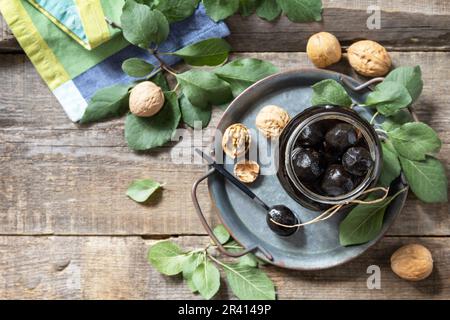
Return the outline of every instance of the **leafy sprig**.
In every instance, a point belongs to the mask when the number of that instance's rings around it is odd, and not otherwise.
[[[270,21],[275,21],[283,12],[292,22],[306,22],[319,21],[321,20],[322,6],[322,0],[203,0],[202,2],[206,9],[207,14],[214,20],[217,21],[223,20],[231,16],[236,13],[240,13],[244,17],[249,16],[255,13],[261,18]]]
[[[170,141],[181,121],[190,127],[206,127],[209,123],[213,106],[227,104],[236,96],[253,83],[278,71],[270,62],[250,58],[238,59],[226,64],[232,47],[223,39],[213,38],[200,41],[174,52],[159,52],[156,46],[167,38],[169,22],[182,20],[194,11],[189,8],[198,6],[198,1],[176,1],[180,6],[175,5],[175,1],[127,0],[121,18],[121,26],[125,38],[131,43],[142,48],[147,48],[160,64],[155,66],[145,60],[138,58],[130,58],[123,62],[122,70],[131,77],[136,78],[135,82],[128,85],[120,85],[100,90],[93,96],[80,123],[89,123],[123,115],[129,111],[128,101],[129,91],[138,83],[144,81],[153,81],[165,91],[166,103],[158,114],[147,118],[128,113],[125,123],[125,136],[128,146],[134,150],[147,150],[162,146]],[[180,73],[166,64],[162,58],[166,55],[176,56],[192,67],[210,67],[207,69],[193,69]],[[174,85],[169,85],[168,78],[172,78]]]
[[[125,136],[129,147],[134,150],[147,150],[161,146],[170,141],[181,120],[190,127],[194,127],[196,123],[200,123],[202,127],[206,127],[211,119],[212,106],[226,104],[247,87],[259,80],[277,71],[271,63],[261,60],[248,58],[235,60],[218,68],[210,70],[204,70],[194,69],[179,73],[164,64],[158,53],[154,52],[162,63],[156,67],[141,59],[133,58],[126,60],[122,65],[124,72],[133,77],[141,77],[135,83],[123,86],[115,86],[98,91],[91,100],[80,123],[87,123],[99,121],[125,114],[129,110],[128,101],[129,92],[138,82],[150,80],[154,82],[165,90],[166,103],[160,112],[152,117],[144,118],[128,113],[125,125]],[[186,62],[196,65],[202,64],[211,66],[217,63],[222,64],[223,60],[228,58],[229,50],[222,50],[229,46],[224,39],[209,39],[183,49],[182,53],[176,52],[171,54],[187,57]],[[218,54],[205,55],[200,54],[205,43],[211,52],[214,51]],[[176,81],[176,85],[171,88],[168,83],[164,72]]]
[[[381,127],[376,130],[383,131],[386,137],[382,140],[383,164],[379,185],[388,186],[403,172],[413,193],[421,200],[427,203],[448,202],[448,182],[443,164],[435,157],[441,147],[441,142],[436,132],[426,124],[419,122],[413,122],[413,118],[405,109],[418,99],[423,89],[420,66],[414,67],[400,67],[392,71],[367,97],[366,101],[361,106],[377,109],[373,120],[379,114],[383,115]],[[340,225],[340,240],[342,245],[353,245],[367,242],[375,238],[381,229],[381,224],[386,208],[393,198],[388,198],[387,200],[376,205],[357,205]],[[329,104],[349,107],[351,99],[343,86],[335,80],[324,80],[314,85],[312,101],[314,105]]]
[[[225,274],[227,283],[234,295],[240,299],[251,300],[275,300],[275,289],[273,281],[258,267],[263,263],[252,254],[248,254],[238,259],[234,262],[224,261],[218,256],[214,245],[210,244],[204,248],[187,251],[182,250],[178,245],[171,241],[166,241],[157,242],[149,249],[148,258],[149,263],[158,271],[163,274],[170,276],[181,275],[190,289],[194,293],[199,293],[204,299],[210,299],[214,297],[220,289],[221,281],[219,267]],[[213,230],[216,236],[224,247],[231,252],[240,251],[244,249],[234,240],[223,226],[219,225]]]
[[[149,6],[152,10],[157,10],[164,14],[169,23],[181,21],[192,15],[200,2],[205,6],[207,14],[216,22],[223,20],[235,14],[239,14],[246,17],[256,13],[259,17],[268,21],[275,21],[281,14],[285,14],[292,22],[309,22],[321,20],[322,4],[322,0],[135,0],[135,2]]]
[[[171,23],[184,20],[193,14],[201,0],[127,0],[123,8],[120,22],[113,25],[122,29],[124,38],[134,45],[149,51],[160,64],[155,66],[145,60],[138,58],[131,58],[123,62],[122,68],[125,73],[137,80],[132,84],[115,86],[99,90],[92,98],[80,122],[89,123],[123,115],[129,111],[128,103],[129,91],[141,81],[153,81],[165,90],[166,103],[158,114],[149,118],[140,118],[128,112],[125,124],[125,136],[129,147],[134,150],[147,150],[161,146],[170,141],[181,121],[190,127],[206,127],[211,119],[211,106],[226,104],[253,83],[278,71],[270,62],[254,59],[238,59],[226,64],[232,47],[224,40],[213,38],[198,42],[174,52],[158,52],[158,45],[166,40],[169,34]],[[321,20],[322,0],[202,0],[208,14],[216,21],[224,19],[237,12],[245,16],[251,15],[255,12],[264,19],[275,20],[283,11],[292,21],[301,22]],[[178,57],[192,67],[218,67],[212,70],[194,69],[179,73],[164,63],[163,55],[170,55]],[[168,85],[166,76],[174,78],[175,86]]]

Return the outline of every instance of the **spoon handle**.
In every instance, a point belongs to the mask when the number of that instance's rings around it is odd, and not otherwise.
[[[244,184],[235,177],[223,167],[223,165],[218,164],[210,157],[198,149],[195,149],[198,154],[204,159],[219,173],[237,187],[248,196],[252,199],[259,205],[263,207],[267,211],[271,210],[266,204],[259,198]]]

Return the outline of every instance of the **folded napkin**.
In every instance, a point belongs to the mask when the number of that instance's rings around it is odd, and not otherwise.
[[[131,45],[124,39],[120,31],[107,25],[105,17],[111,21],[120,21],[120,15],[125,0],[0,0],[0,11],[19,43],[62,106],[70,119],[74,122],[80,120],[90,99],[98,89],[122,83],[129,83],[136,79],[127,76],[121,69],[123,61],[132,57],[139,57],[157,66],[157,60],[147,51]],[[224,37],[230,34],[225,23],[216,23],[206,15],[204,8],[201,4],[192,17],[171,25],[171,31],[167,40],[158,47],[163,52],[173,52],[187,45],[212,37]],[[164,57],[165,63],[172,64],[178,62],[178,58],[173,56]]]
[[[116,5],[121,1],[103,1],[81,0],[29,0],[28,2],[31,4],[61,29],[81,45],[90,50],[110,40],[113,35],[119,31],[108,26],[105,17],[105,12],[118,11],[121,7]]]

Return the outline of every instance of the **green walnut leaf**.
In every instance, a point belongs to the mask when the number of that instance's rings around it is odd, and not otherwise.
[[[256,11],[256,14],[260,17],[266,20],[271,21],[272,21],[279,17],[282,11],[276,0],[262,0]]]
[[[382,124],[382,128],[387,131],[391,131],[396,129],[406,123],[413,122],[414,120],[410,112],[409,111],[404,109],[391,116],[387,117],[385,117],[384,121]]]
[[[196,269],[204,259],[204,255],[203,254],[199,252],[194,252],[196,253],[190,253],[187,258],[184,262],[182,268],[182,273],[183,277],[187,282],[188,287],[190,288],[192,292],[196,292],[198,291],[193,282],[192,277],[193,274]]]
[[[390,203],[390,197],[383,202],[371,205],[359,205],[353,209],[341,223],[339,236],[341,245],[346,246],[366,243],[374,239],[378,235],[381,230],[386,207],[386,203]]]
[[[202,108],[206,108],[211,104],[216,105],[220,105],[229,101],[232,99],[232,94],[229,85],[224,81],[218,78],[215,74],[202,70],[191,70],[177,75],[177,79],[181,86],[183,94],[186,96],[193,105]]]
[[[412,99],[407,89],[401,84],[394,82],[388,81],[384,81],[376,86],[374,91],[369,94],[366,100],[366,106],[376,107],[377,111],[382,114],[386,116],[390,116],[395,114],[400,110],[407,107],[412,103]]]
[[[165,92],[171,91],[168,83],[167,80],[162,72],[159,72],[155,75],[148,79],[160,87]]]
[[[330,104],[340,106],[349,107],[353,104],[352,100],[346,91],[343,86],[336,81],[331,79],[327,79],[317,83],[312,86],[313,91],[312,102],[313,106]]]
[[[146,5],[153,9],[155,5],[155,3],[159,1],[160,0],[134,0],[135,2]]]
[[[240,0],[239,3],[239,11],[241,15],[245,17],[248,16],[252,15],[255,11],[257,7],[259,4],[259,0]]]
[[[174,92],[165,92],[165,96],[166,102],[162,109],[154,116],[146,118],[136,116],[130,113],[127,116],[125,124],[125,137],[130,148],[134,150],[146,150],[161,146],[170,141],[180,121],[181,115],[177,97]]]
[[[402,168],[411,189],[419,199],[427,203],[433,203],[448,202],[448,197],[447,193],[448,189],[448,183],[444,166],[435,158],[428,155],[424,161],[418,161],[410,160],[400,156],[400,160]]]
[[[321,21],[322,19],[321,13],[322,13],[322,0],[277,0],[277,2],[283,11],[291,21],[296,22],[304,22]]]
[[[80,122],[84,124],[97,121],[116,116],[120,116],[126,113],[128,109],[128,101],[130,85],[116,85],[114,86],[98,90],[92,98],[87,107]]]
[[[237,12],[240,4],[240,0],[202,0],[206,10],[207,15],[211,17],[216,22],[227,18]]]
[[[224,226],[220,224],[221,225],[216,226],[213,231],[214,234],[217,238],[221,244],[223,244],[227,243],[230,239],[231,236]]]
[[[194,281],[193,283],[192,277],[188,279],[186,279],[186,281],[187,285],[189,289],[190,289],[192,293],[197,293],[198,291],[198,290],[195,286]]]
[[[381,231],[384,217],[387,207],[396,196],[388,197],[383,201],[375,204],[361,204],[356,206],[341,223],[339,229],[339,236],[341,246],[346,246],[366,243],[376,238]],[[378,197],[371,196],[366,199],[368,200],[372,200]]]
[[[207,127],[211,119],[212,111],[210,107],[204,108],[198,108],[192,105],[188,99],[183,95],[180,98],[180,106],[182,114],[182,119],[185,124],[192,128],[197,129],[201,129]]]
[[[210,121],[212,113],[211,107],[201,108],[192,105],[185,95],[181,95],[180,100],[180,106],[182,117],[183,122],[189,126],[193,128],[203,128],[207,127]]]
[[[212,263],[209,259],[205,259],[194,271],[192,277],[193,283],[198,291],[202,296],[204,298],[208,300],[212,298],[218,291],[220,287],[220,273],[218,269]]]
[[[228,284],[234,294],[241,300],[275,300],[275,289],[273,283],[269,277],[260,269],[237,263],[239,264],[224,264],[224,271],[225,271]]]
[[[212,38],[210,39],[204,40],[191,45],[181,49],[173,53],[172,54],[182,58],[188,64],[192,66],[217,66],[225,62],[228,58],[231,47],[224,39],[218,38]]]
[[[155,2],[154,7],[163,13],[167,19],[170,23],[184,20],[192,15],[197,7],[200,0],[160,0]]]
[[[385,81],[391,81],[399,83],[403,85],[408,91],[413,101],[417,100],[422,92],[423,88],[422,74],[420,66],[416,66],[414,67],[400,67],[395,69],[386,77]]]
[[[436,153],[441,149],[441,142],[436,132],[430,127],[424,123],[416,122],[411,123],[407,123],[396,129],[388,132],[388,136],[399,155],[411,160],[425,160],[426,155]]]
[[[181,273],[183,270],[183,266],[188,257],[176,244],[170,241],[162,241],[153,245],[150,249],[148,255],[148,260],[153,267],[159,272],[166,275],[175,275]]]
[[[381,143],[382,148],[383,158],[382,171],[379,180],[379,184],[385,187],[389,187],[393,180],[395,180],[399,176],[401,172],[401,168],[397,153],[389,140]]]
[[[250,253],[244,256],[240,257],[238,263],[241,265],[243,265],[255,268],[259,265],[260,262],[256,256]]]
[[[225,65],[214,70],[214,72],[217,76],[230,84],[234,96],[238,95],[248,87],[257,81],[262,79],[279,71],[274,65],[269,62],[250,58],[244,58],[235,60]]]
[[[139,78],[144,77],[151,73],[154,69],[154,66],[146,61],[142,59],[136,58],[131,58],[126,60],[125,60],[122,65],[122,70],[127,74],[132,77],[134,77]]]
[[[160,11],[155,9],[153,10],[146,5],[137,3],[133,0],[127,0],[123,8],[121,19],[121,23],[123,31],[123,35],[128,42],[145,49],[148,49],[151,43],[160,43],[167,39],[169,32],[169,24],[165,16]]]
[[[260,261],[254,254],[250,253],[249,253],[239,258],[239,262],[238,263],[242,265],[248,265],[246,266],[257,267],[259,263],[260,265]],[[241,252],[245,249],[234,240],[231,240],[224,245],[224,248],[232,253],[236,253]]]
[[[150,196],[157,190],[162,186],[159,183],[150,179],[143,179],[141,180],[136,180],[131,183],[127,190],[126,195],[135,201],[141,203],[147,201]]]

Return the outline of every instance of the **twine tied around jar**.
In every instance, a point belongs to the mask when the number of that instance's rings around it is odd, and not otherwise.
[[[279,226],[286,228],[293,228],[302,227],[311,224],[326,220],[332,217],[344,206],[350,204],[376,204],[381,202],[385,200],[389,193],[390,188],[376,187],[363,191],[361,194],[362,195],[370,193],[377,191],[383,191],[383,196],[377,199],[367,201],[355,199],[350,201],[335,205],[331,207],[312,220],[306,222],[293,225],[288,225],[282,224],[271,219],[270,218],[271,222]],[[406,188],[399,191],[396,195],[397,195],[406,190]]]

